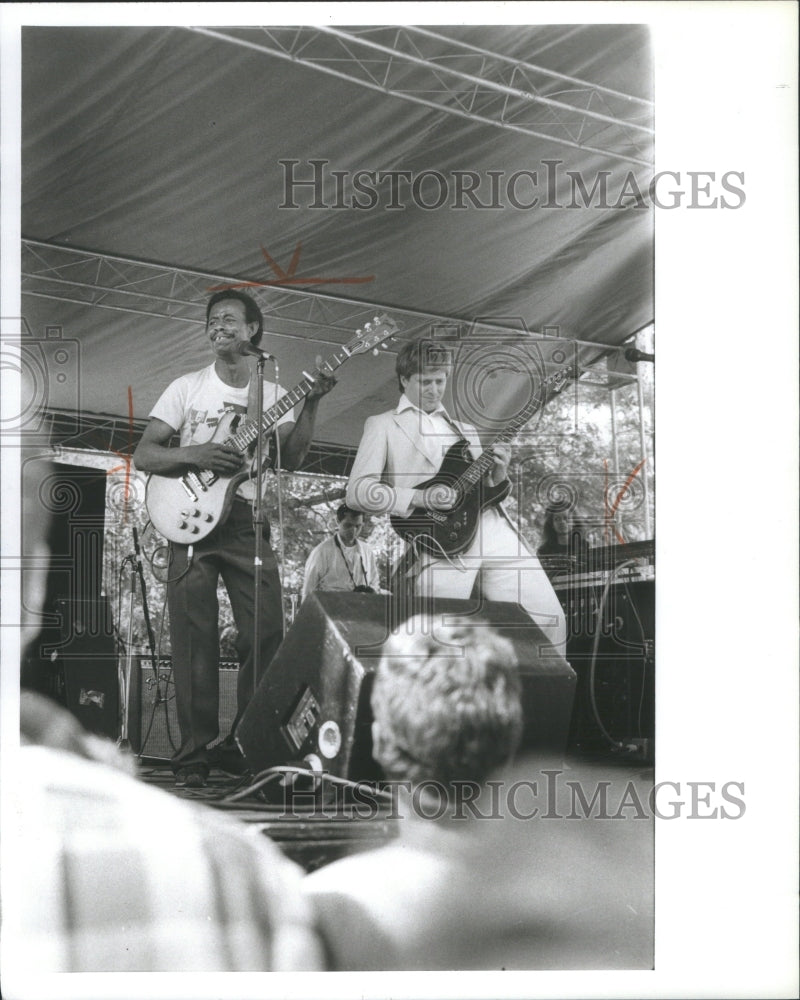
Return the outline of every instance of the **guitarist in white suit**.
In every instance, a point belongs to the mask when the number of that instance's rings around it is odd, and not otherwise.
[[[441,404],[453,360],[440,344],[423,338],[406,343],[398,354],[396,368],[401,396],[396,409],[368,418],[348,482],[346,501],[349,506],[369,514],[386,513],[406,518],[417,508],[446,512],[456,505],[454,490],[444,484],[418,488],[438,472],[448,449],[462,439],[466,439],[472,460],[483,453],[475,427],[453,420]],[[519,603],[563,656],[565,650],[566,626],[563,610],[539,561],[499,506],[488,506],[479,514],[476,534],[469,547],[455,556],[438,558],[421,552],[411,565],[410,575],[415,578],[415,596],[468,599],[477,578],[484,600]],[[507,446],[495,444],[490,450],[493,463],[488,475],[489,485],[496,486],[506,479],[510,453]]]
[[[240,666],[237,683],[237,714],[230,737],[253,694],[253,561],[255,541],[251,504],[257,487],[254,479],[246,479],[238,488],[227,519],[194,546],[172,543],[168,590],[173,668],[181,744],[171,763],[179,786],[203,787],[211,765],[218,763],[235,769],[244,763],[231,737],[217,754],[209,754],[208,748],[219,736],[219,649],[217,583],[221,574],[229,595],[238,633],[236,643]],[[196,466],[230,478],[243,470],[242,454],[232,446],[212,440],[220,421],[232,411],[255,417],[255,364],[241,349],[244,342],[257,346],[263,336],[263,319],[257,303],[244,292],[232,290],[215,293],[208,302],[206,332],[215,358],[209,366],[178,378],[169,385],[151,411],[151,419],[133,456],[137,469],[166,477]],[[283,639],[283,615],[278,565],[269,543],[269,525],[265,522],[262,573],[260,668],[265,669]],[[336,379],[322,374],[318,376],[295,423],[291,409],[279,420],[281,467],[292,470],[302,462],[311,442],[319,399],[333,387]],[[279,386],[264,380],[264,411],[273,406],[282,394]],[[170,448],[169,441],[178,432],[181,444]]]

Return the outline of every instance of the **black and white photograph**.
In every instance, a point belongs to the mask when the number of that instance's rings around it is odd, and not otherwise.
[[[796,997],[798,988],[797,311],[797,7],[788,3],[593,3],[478,4],[6,4],[2,13],[2,425],[2,740],[0,976],[10,1000],[298,997]]]

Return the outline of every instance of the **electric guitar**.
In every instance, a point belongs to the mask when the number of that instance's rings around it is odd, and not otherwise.
[[[468,451],[469,443],[462,439],[449,448],[436,475],[414,487],[420,490],[438,486],[447,486],[454,490],[457,498],[454,506],[446,511],[422,507],[415,508],[407,518],[391,514],[390,519],[393,528],[402,538],[435,557],[449,557],[465,551],[474,540],[482,511],[488,507],[503,502],[512,486],[508,480],[493,486],[485,479],[494,461],[487,449],[477,460],[472,460]],[[542,406],[562,390],[569,380],[577,377],[576,365],[569,365],[542,380],[543,393],[536,395],[489,445],[508,443]]]
[[[227,519],[238,486],[251,475],[246,467],[249,462],[248,450],[258,436],[258,419],[246,420],[234,433],[230,433],[232,423],[240,415],[230,412],[220,420],[212,440],[236,448],[242,455],[242,470],[230,477],[194,467],[173,475],[149,475],[146,489],[146,505],[153,526],[169,541],[185,544],[194,544],[206,537]],[[309,394],[316,380],[315,375],[332,373],[352,356],[365,353],[392,337],[399,328],[397,322],[382,313],[355,333],[353,338],[310,374],[304,372],[305,378],[263,413],[262,422],[265,434],[271,433],[280,418]]]

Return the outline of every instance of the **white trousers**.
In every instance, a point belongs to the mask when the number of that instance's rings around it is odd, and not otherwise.
[[[423,561],[416,584],[416,595],[444,598],[469,599],[478,574],[481,593],[485,601],[517,602],[541,629],[556,651],[564,657],[566,650],[566,621],[561,605],[539,560],[505,518],[494,508],[489,508],[482,514],[475,539],[468,549],[451,560],[439,559]]]

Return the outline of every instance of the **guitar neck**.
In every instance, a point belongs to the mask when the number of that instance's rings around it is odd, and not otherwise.
[[[545,404],[564,387],[573,368],[569,365],[543,380],[543,399],[535,395],[529,402],[492,441],[489,447],[510,442],[515,436]],[[491,468],[494,458],[485,450],[465,471],[453,485],[456,490],[468,492],[475,487]]]
[[[330,374],[343,364],[350,355],[344,347],[341,353],[334,354],[310,375],[304,372],[305,377],[291,390],[282,396],[264,412],[261,421],[264,431],[268,432],[281,418],[308,395],[316,382],[316,376],[323,374]],[[258,420],[254,419],[246,422],[235,434],[230,436],[225,443],[244,453],[256,439],[258,434]]]
[[[394,334],[398,327],[396,322],[384,313],[365,324],[364,329],[359,329],[346,345],[340,346],[337,351],[311,373],[303,372],[304,378],[291,390],[285,394],[264,412],[260,419],[256,418],[247,421],[232,435],[225,442],[244,454],[249,446],[256,440],[260,425],[267,433],[290,410],[309,394],[320,376],[331,374],[353,356],[375,349]]]

